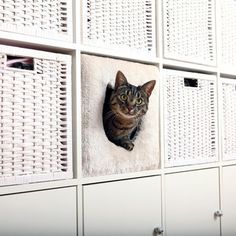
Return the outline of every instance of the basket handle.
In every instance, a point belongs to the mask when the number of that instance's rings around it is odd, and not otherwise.
[[[34,58],[28,57],[24,57],[8,55],[6,57],[6,67],[9,68],[20,70],[23,70],[34,71],[35,67],[35,65]]]
[[[184,86],[187,87],[198,87],[198,79],[188,78],[184,78]]]

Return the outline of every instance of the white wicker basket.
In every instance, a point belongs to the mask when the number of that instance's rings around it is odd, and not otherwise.
[[[216,151],[216,141],[217,136],[216,131],[217,124],[216,117],[217,113],[216,108],[216,76],[170,70],[164,70],[164,77],[165,81],[164,92],[164,107],[165,159],[165,166],[169,167],[176,166],[196,164],[212,162],[217,160]]]
[[[137,53],[147,55],[155,55],[156,51],[155,50],[155,0],[98,0],[83,0],[83,44],[100,48],[112,49],[113,51],[129,53]]]
[[[0,45],[0,185],[6,185],[68,178],[72,178],[72,172],[71,109],[71,60],[70,56],[39,51],[5,46]],[[34,64],[34,70],[29,70],[12,68],[7,65],[8,56],[17,56],[24,57],[32,57]]]
[[[222,78],[221,81],[221,90],[222,112],[221,110],[222,118],[222,143],[223,159],[226,160],[236,159],[236,82],[235,80]]]
[[[221,29],[221,35],[222,43],[221,41],[222,49],[221,47],[222,53],[222,65],[226,68],[233,67],[233,69],[235,68],[236,60],[236,1],[234,0],[223,0],[225,1],[221,1],[221,24],[222,22]]]
[[[215,28],[215,7],[214,0],[199,0],[195,1],[185,0],[164,0],[163,3],[164,27],[164,57],[179,60],[192,62],[201,64],[214,65],[216,64],[216,43],[215,39],[216,35]]]
[[[46,38],[61,40],[66,41],[72,41],[72,0],[1,0],[0,7],[0,30],[5,31],[24,34]]]

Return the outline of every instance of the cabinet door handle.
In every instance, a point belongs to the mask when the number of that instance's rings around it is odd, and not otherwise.
[[[214,213],[215,217],[222,217],[223,215],[223,214],[222,210],[219,210]]]
[[[160,227],[156,227],[158,228],[154,228],[154,235],[160,235],[165,231]]]

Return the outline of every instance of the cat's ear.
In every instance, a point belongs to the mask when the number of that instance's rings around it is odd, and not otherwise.
[[[126,78],[122,72],[120,71],[118,71],[116,75],[115,88],[116,90],[119,86],[126,85],[128,83]]]
[[[143,85],[141,86],[143,87],[141,87],[144,92],[149,96],[147,97],[150,97],[153,90],[155,86],[156,82],[155,80],[152,80],[148,82]]]

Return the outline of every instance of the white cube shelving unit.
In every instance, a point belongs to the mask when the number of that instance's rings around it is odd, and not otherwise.
[[[236,61],[235,45],[236,39],[236,5],[234,0],[103,0],[2,0],[0,4],[0,44],[9,44],[9,46],[0,46],[0,174],[0,203],[3,207],[3,227],[0,227],[0,235],[9,233],[27,236],[31,236],[31,232],[27,230],[28,223],[37,224],[30,217],[22,218],[18,211],[28,206],[26,214],[36,215],[39,236],[43,236],[54,229],[56,235],[64,230],[64,235],[76,236],[119,235],[139,236],[150,235],[176,236],[176,234],[189,236],[193,231],[203,236],[208,232],[215,236],[229,236],[226,232],[236,232],[235,224],[232,219],[234,215],[236,188],[228,181],[235,178],[236,157],[235,92],[236,71],[233,67]],[[154,65],[160,70],[160,75],[158,89],[159,95],[160,133],[160,168],[158,169],[112,175],[89,177],[82,177],[81,98],[81,53],[114,58]],[[7,63],[9,56],[34,58],[34,71],[8,68]],[[131,224],[139,224],[139,230],[132,230]],[[49,129],[50,124],[57,129],[57,135]],[[53,158],[54,148],[61,151]],[[13,223],[9,225],[4,222],[10,222],[13,214]],[[138,208],[146,210],[143,216]],[[126,216],[122,217],[124,205]],[[57,223],[62,225],[55,230]],[[101,199],[96,198],[97,192]],[[151,214],[153,220],[148,220]]]

